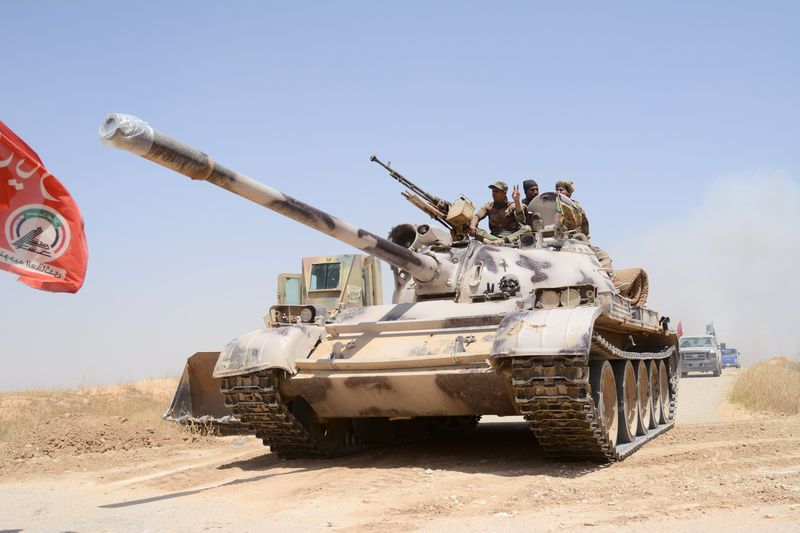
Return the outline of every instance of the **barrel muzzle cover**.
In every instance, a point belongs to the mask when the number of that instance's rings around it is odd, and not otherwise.
[[[107,115],[99,129],[100,140],[105,145],[121,149],[143,156],[151,151],[155,136],[154,130],[149,124],[135,116],[124,114],[112,113]]]

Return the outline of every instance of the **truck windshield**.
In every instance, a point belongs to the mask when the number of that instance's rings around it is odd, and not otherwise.
[[[726,356],[730,356],[737,355],[737,353],[736,349],[726,349],[722,350],[722,355]]]
[[[321,264],[315,264],[311,267],[309,290],[313,291],[318,290],[333,290],[338,288],[340,275],[340,263],[325,263]]]
[[[680,347],[713,347],[714,345],[712,339],[709,337],[687,337],[680,340]]]

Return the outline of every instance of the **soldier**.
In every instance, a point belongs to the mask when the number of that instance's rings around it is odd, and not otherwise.
[[[572,181],[562,180],[557,180],[555,186],[557,192],[566,196],[577,206],[580,211],[582,221],[579,227],[579,231],[586,237],[587,242],[590,237],[588,220],[585,211],[577,201],[571,198],[574,191],[574,186]],[[612,261],[609,255],[603,250],[598,247],[589,244],[597,257],[602,267],[611,270],[612,268]],[[613,279],[612,272],[609,273]]]
[[[537,182],[534,180],[531,179],[523,181],[523,192],[525,193],[525,197],[521,202],[527,207],[534,198],[539,195],[539,190]]]
[[[564,195],[571,199],[572,201],[578,208],[582,217],[582,221],[579,228],[580,232],[584,234],[588,238],[590,237],[588,220],[585,211],[577,201],[571,198],[574,191],[574,186],[572,181],[562,180],[557,180],[555,186],[556,193],[557,192]]]
[[[469,228],[470,235],[486,243],[515,242],[521,234],[532,231],[526,223],[526,213],[520,201],[520,196],[519,186],[515,186],[512,195],[514,202],[513,206],[509,204],[507,196],[508,186],[503,181],[498,181],[488,186],[492,191],[493,201],[486,203],[474,215]],[[478,222],[488,216],[490,232],[477,228]]]

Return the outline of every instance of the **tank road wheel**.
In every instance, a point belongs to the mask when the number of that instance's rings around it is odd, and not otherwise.
[[[612,448],[616,446],[618,433],[619,419],[617,396],[617,389],[614,376],[614,372],[609,361],[592,361],[590,371],[590,384],[594,401],[602,426],[606,431],[606,439]]]
[[[637,435],[645,435],[649,429],[651,421],[651,404],[652,400],[651,393],[651,387],[649,381],[649,373],[647,367],[646,361],[640,360],[635,362],[635,366],[637,375],[638,403],[638,422]]]
[[[660,393],[660,423],[666,423],[670,422],[670,403],[669,380],[668,372],[665,364],[663,360],[659,360],[658,363],[658,372],[660,387],[659,385]]]
[[[622,443],[630,442],[635,439],[638,422],[638,393],[636,381],[636,375],[632,363],[627,360],[615,360],[612,364],[614,371],[617,391],[619,420],[619,433],[618,440]]]
[[[648,361],[649,374],[650,392],[652,411],[651,415],[650,428],[655,429],[659,425],[661,417],[660,379],[659,378],[658,363],[657,359]]]

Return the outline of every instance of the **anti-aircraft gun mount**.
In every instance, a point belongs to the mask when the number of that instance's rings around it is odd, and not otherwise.
[[[384,163],[372,154],[370,161],[375,162],[387,170],[390,176],[408,188],[405,192],[401,193],[403,197],[448,229],[451,233],[452,241],[469,241],[468,231],[470,222],[475,212],[475,204],[463,194],[457,201],[452,203],[428,193],[396,171],[390,166],[391,162]],[[420,225],[417,231],[424,239],[429,230],[429,225]],[[441,244],[441,239],[437,238]]]
[[[219,355],[212,376],[220,379],[225,402],[246,426],[282,457],[330,456],[439,431],[472,428],[481,415],[523,415],[543,449],[555,457],[604,461],[620,460],[673,426],[680,370],[676,336],[659,313],[621,295],[586,242],[566,237],[558,248],[535,242],[516,248],[488,245],[475,241],[453,242],[448,231],[414,231],[414,240],[386,239],[345,222],[219,164],[200,151],[160,133],[135,117],[111,114],[99,128],[103,143],[127,150],[195,179],[208,181],[353,246],[392,265],[398,271],[392,304],[342,308],[333,319],[313,312],[301,313],[297,322],[273,323],[231,341]],[[545,212],[541,216],[545,226],[554,223]]]

